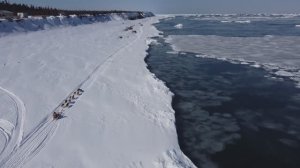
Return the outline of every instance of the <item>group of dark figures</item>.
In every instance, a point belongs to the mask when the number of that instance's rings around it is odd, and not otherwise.
[[[56,120],[66,117],[63,115],[63,111],[68,108],[70,108],[75,104],[75,100],[78,99],[79,95],[80,97],[84,91],[82,89],[78,88],[76,91],[71,94],[68,98],[64,100],[62,104],[60,105],[62,109],[58,113],[57,111],[53,112],[53,119]]]

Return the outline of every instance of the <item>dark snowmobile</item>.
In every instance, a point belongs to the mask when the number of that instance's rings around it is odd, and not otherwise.
[[[58,120],[64,118],[65,116],[60,112],[53,112],[53,118],[54,120]]]

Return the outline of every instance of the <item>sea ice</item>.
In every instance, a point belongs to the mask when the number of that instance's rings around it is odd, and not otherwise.
[[[252,66],[257,68],[262,67],[276,75],[288,77],[300,83],[300,61],[299,57],[300,53],[300,37],[296,36],[250,37],[227,37],[211,35],[210,36],[200,35],[172,35],[167,37],[166,41],[171,44],[173,50],[179,52],[191,52],[196,53],[198,57],[206,57],[226,60],[231,62],[238,61],[242,63],[248,62]]]
[[[182,29],[183,28],[183,24],[178,24],[174,26],[174,27],[178,29]]]

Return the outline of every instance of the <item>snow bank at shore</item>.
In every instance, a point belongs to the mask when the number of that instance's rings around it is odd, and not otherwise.
[[[149,12],[129,12],[127,13],[116,13],[99,15],[95,16],[89,15],[80,16],[74,15],[68,16],[59,16],[37,17],[33,17],[21,19],[13,20],[0,20],[0,36],[4,34],[16,32],[26,32],[31,31],[44,30],[55,27],[64,26],[75,26],[85,24],[89,24],[99,22],[104,22],[116,20],[133,20],[137,18],[154,16],[153,13]]]
[[[174,112],[171,105],[172,94],[167,87],[147,70],[144,60],[148,46],[151,41],[149,37],[158,36],[158,31],[151,25],[159,20],[155,17],[132,21],[115,21],[85,25],[9,35],[0,38],[0,48],[1,52],[0,63],[0,101],[2,106],[0,113],[1,122],[0,127],[0,167],[46,168],[50,167],[95,168],[101,167],[108,168],[190,168],[195,167],[191,162],[181,151],[178,144]],[[66,117],[59,120],[52,120],[52,112],[60,106],[64,99],[78,87],[84,90],[83,94],[74,100],[76,102],[73,107],[67,108],[64,112]],[[5,132],[1,131],[3,126]]]

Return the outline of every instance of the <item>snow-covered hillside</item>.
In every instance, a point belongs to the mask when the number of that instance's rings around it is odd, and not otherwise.
[[[72,26],[26,33],[11,34],[0,38],[0,142],[0,167],[53,168],[83,168],[96,168],[100,167],[107,168],[180,168],[195,167],[180,150],[177,140],[174,112],[171,106],[171,98],[172,94],[161,81],[157,80],[148,70],[144,61],[146,54],[147,44],[151,41],[149,37],[158,35],[157,31],[151,24],[158,21],[158,18],[147,18],[133,21],[115,21],[77,26]],[[53,111],[64,111],[65,118],[58,120],[53,120],[52,115]],[[78,89],[84,91],[79,93]]]
[[[149,17],[154,16],[153,13],[149,12],[130,12],[126,13],[118,13],[104,14],[95,16],[89,15],[81,16],[73,15],[66,17],[68,16],[60,16],[36,17],[38,16],[15,20],[0,20],[0,37],[9,33],[24,32],[25,32],[50,29],[50,28],[62,26],[75,26],[85,24],[89,24],[99,22],[104,22],[116,20],[131,20],[142,17]]]

